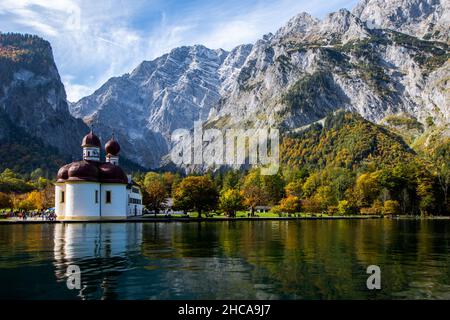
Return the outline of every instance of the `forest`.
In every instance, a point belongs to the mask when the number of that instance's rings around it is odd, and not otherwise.
[[[331,215],[419,215],[424,216],[449,214],[450,157],[450,138],[437,134],[427,137],[428,144],[419,142],[424,140],[423,135],[426,130],[408,119],[392,117],[386,121],[391,127],[374,124],[353,113],[339,112],[327,117],[324,124],[314,124],[300,132],[284,133],[281,146],[281,168],[276,175],[261,175],[259,168],[236,170],[214,170],[201,174],[186,175],[170,172],[134,172],[133,178],[141,187],[146,208],[151,212],[158,213],[167,208],[169,198],[173,199],[172,209],[186,213],[195,212],[199,215],[222,215],[233,217],[237,212],[245,210],[250,216],[255,214],[258,207],[269,207],[271,213],[281,216],[302,213],[321,213]],[[0,208],[25,209],[40,209],[52,206],[52,182],[46,170],[36,169],[29,174],[20,174],[6,168],[0,175]],[[433,131],[434,123],[428,122],[429,132]]]

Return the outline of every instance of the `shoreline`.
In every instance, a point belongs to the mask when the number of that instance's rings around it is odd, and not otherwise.
[[[176,222],[182,222],[186,223],[195,222],[218,222],[241,221],[284,221],[317,220],[360,220],[377,219],[406,220],[450,220],[450,217],[446,216],[423,217],[409,216],[387,217],[379,215],[374,215],[370,216],[336,216],[314,217],[251,217],[229,218],[179,218],[181,217],[173,218],[143,217],[137,218],[110,220],[56,220],[52,221],[38,220],[28,220],[6,219],[0,220],[0,225],[17,224],[36,224],[81,223],[142,223],[149,222],[154,223],[161,222],[165,223]]]

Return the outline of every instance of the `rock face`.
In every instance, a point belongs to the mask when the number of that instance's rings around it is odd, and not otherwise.
[[[171,134],[175,129],[182,128],[191,129],[195,120],[207,120],[211,107],[217,104],[221,97],[222,83],[226,92],[226,82],[230,80],[245,60],[249,50],[248,46],[237,47],[231,54],[223,50],[212,50],[198,45],[191,47],[180,47],[163,56],[152,61],[144,61],[133,71],[120,77],[110,79],[92,95],[82,99],[71,106],[71,114],[98,128],[100,134],[110,132],[114,128],[123,148],[129,154],[131,159],[147,167],[157,167],[161,157],[168,152],[168,144]]]
[[[61,82],[53,57],[51,46],[47,41],[35,36],[15,34],[0,34],[0,112],[6,121],[12,123],[17,130],[23,130],[29,135],[37,138],[50,147],[55,147],[62,155],[80,156],[80,142],[83,135],[87,132],[88,128],[81,120],[73,118],[69,113],[64,86]],[[10,129],[3,125],[0,129],[0,139],[10,136],[10,132],[2,132]]]
[[[418,37],[443,41],[450,42],[450,2],[447,0],[391,0],[387,1],[383,0],[363,0],[354,8],[353,13],[362,20],[367,22],[367,25],[372,28],[381,28],[390,29]]]
[[[370,121],[379,122],[389,114],[406,113],[423,122],[431,116],[437,124],[450,122],[449,98],[450,51],[447,43],[449,6],[448,1],[432,0],[396,0],[392,1],[364,0],[352,12],[343,9],[328,15],[321,21],[304,12],[294,17],[274,34],[265,35],[253,45],[241,45],[229,52],[208,49],[200,46],[178,48],[155,60],[141,63],[132,73],[111,79],[93,94],[70,106],[72,115],[94,124],[104,134],[117,127],[119,138],[130,143],[120,142],[131,159],[146,167],[158,167],[163,156],[169,152],[170,133],[177,128],[192,129],[194,121],[201,119],[211,128],[275,126],[284,130],[296,129],[323,118],[331,112],[341,109],[358,113]],[[435,38],[442,41],[427,41]]]
[[[358,18],[346,10],[341,10],[328,16],[322,21],[316,21],[306,14],[301,14],[293,19],[273,36],[269,35],[256,42],[232,85],[221,100],[209,122],[219,123],[223,126],[240,126],[244,127],[279,126],[288,129],[296,128],[325,117],[328,113],[340,109],[357,112],[367,119],[376,122],[390,114],[403,113],[411,114],[423,122],[430,115],[438,122],[444,123],[450,120],[448,102],[449,49],[447,44],[421,40],[411,36],[388,30],[370,29]]]

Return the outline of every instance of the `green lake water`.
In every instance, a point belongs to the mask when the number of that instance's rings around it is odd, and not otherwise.
[[[0,299],[407,299],[450,299],[450,220],[399,220],[377,219],[370,220],[239,221],[188,223],[113,223],[0,225]],[[366,286],[368,265],[378,265],[381,270],[381,290],[368,290]],[[68,290],[66,271],[73,264],[81,269],[81,289]]]

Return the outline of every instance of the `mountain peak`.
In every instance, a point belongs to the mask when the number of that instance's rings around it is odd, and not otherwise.
[[[352,40],[366,38],[369,34],[368,30],[363,22],[349,11],[345,9],[340,9],[339,11],[332,13],[328,14],[325,18],[320,24],[319,33],[322,37],[325,37],[332,41],[337,40],[337,39],[343,43]]]
[[[305,12],[301,12],[292,18],[282,27],[276,32],[275,37],[277,38],[296,35],[302,34],[304,35],[310,31],[311,31],[314,26],[318,24],[319,20],[313,17],[309,14]]]
[[[388,1],[380,0],[362,0],[353,10],[353,14],[365,22],[369,28],[383,28],[390,29],[411,35],[427,39],[432,39],[450,42],[450,30],[448,26],[450,25],[450,1],[446,0],[392,0]]]

